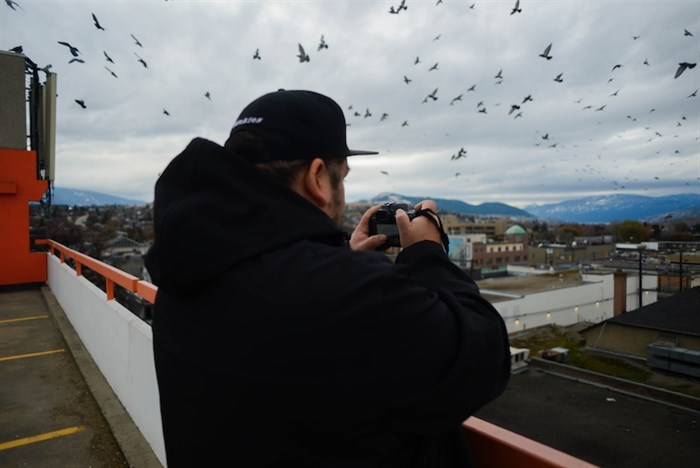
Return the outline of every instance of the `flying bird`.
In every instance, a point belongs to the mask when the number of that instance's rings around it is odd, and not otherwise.
[[[209,100],[211,100],[210,93],[208,90],[207,92],[205,92],[204,96]]]
[[[253,56],[253,59],[261,60],[261,57],[259,53],[259,48],[256,48],[256,50]]]
[[[431,67],[430,67],[428,71],[437,70],[438,68],[438,63],[436,63]]]
[[[563,81],[562,77],[563,73],[562,73],[558,74],[554,79],[554,81],[562,83]]]
[[[80,99],[76,99],[74,100],[81,108],[86,109],[86,106],[84,100]]]
[[[539,54],[539,56],[549,60],[553,57],[549,54],[552,46],[552,43],[551,43],[544,49],[543,53]]]
[[[613,66],[611,72],[615,70],[616,69],[621,68],[622,66],[621,64],[617,64]]]
[[[106,52],[107,51],[103,51],[103,53],[107,61],[111,63],[114,63],[112,59]]]
[[[77,47],[75,47],[68,43],[63,41],[57,41],[58,43],[67,47],[70,49],[70,53],[75,57],[79,57],[77,56],[81,53],[80,52]]]
[[[530,94],[526,96],[523,100],[521,104],[523,104],[529,101],[532,101],[533,100]]]
[[[170,113],[165,109],[163,109],[163,114],[167,115],[165,116],[170,116]]]
[[[482,113],[487,114],[486,108],[485,107],[481,107],[483,108],[480,108],[478,112]]]
[[[418,64],[419,62],[420,64],[420,60],[419,56],[417,56],[414,62],[414,65]]]
[[[319,51],[325,48],[327,49],[328,47],[327,43],[325,42],[324,35],[322,35],[318,47],[318,51]]]
[[[136,42],[134,43],[140,47],[143,47],[139,40],[132,34],[130,34],[133,39]]]
[[[684,29],[684,36],[693,36],[692,32],[691,34],[687,29]]]
[[[94,13],[92,13],[92,17],[94,22],[95,27],[100,30],[104,30],[106,29],[102,27]]]
[[[137,58],[140,63],[145,67],[143,68],[148,68],[148,66],[146,62],[137,54],[134,51],[134,54]]]
[[[428,94],[423,102],[426,102],[428,98],[432,99],[433,101],[437,101],[438,98],[437,98],[436,94],[438,90],[438,88],[436,88],[431,92],[433,93]]]
[[[387,171],[381,170],[380,173],[384,175],[388,175],[387,176],[389,175]]]
[[[401,0],[401,1],[396,11],[399,12],[403,9],[403,10],[407,10],[407,6],[405,5],[405,1],[407,0]]]
[[[81,63],[85,63],[83,59],[77,58],[73,58],[68,62],[69,64],[75,62]]]
[[[638,36],[631,36],[633,40],[636,40],[640,38],[640,36],[636,35]]]
[[[475,91],[476,84],[473,85],[466,90],[468,91],[466,92]]]
[[[5,0],[7,5],[12,9],[16,11],[15,5],[24,11],[23,9],[16,1],[12,0]]]
[[[367,107],[365,114],[364,113],[364,118],[367,118],[372,116],[372,115],[369,109]]]
[[[409,84],[412,80],[408,78],[404,75],[403,79],[406,84]]]
[[[600,111],[605,110],[603,109],[607,106],[606,105],[602,105],[602,106],[594,110],[596,111]]]
[[[404,127],[409,125],[407,121],[405,119],[401,126]]]
[[[381,117],[380,116],[380,121],[384,121],[387,117],[388,119],[388,113],[383,113]]]
[[[678,78],[686,69],[691,69],[695,67],[696,63],[681,62],[675,74],[674,79]]]
[[[508,114],[509,115],[511,115],[515,110],[519,110],[521,106],[514,104],[510,106],[512,107],[511,108]]]
[[[457,154],[453,154],[451,157],[451,160],[456,160],[466,156],[467,152],[462,146],[458,151]]]
[[[650,65],[647,58],[646,57],[643,63],[643,64],[648,66]]]
[[[298,44],[299,53],[297,56],[299,59],[300,63],[307,62],[311,61],[310,60],[310,56],[305,53],[304,49],[301,44]]]
[[[519,6],[520,3],[519,0],[516,0],[515,6],[513,8],[510,14],[512,15],[516,13],[520,13],[522,11]]]
[[[686,97],[686,98],[697,97],[698,89],[695,90],[695,91]],[[685,120],[685,117],[684,118]]]
[[[493,77],[497,79],[501,79],[503,78],[502,75],[502,69]]]
[[[461,101],[463,96],[462,93],[451,100],[450,105],[453,105],[455,101]]]
[[[105,67],[105,68],[113,77],[118,78],[118,75],[117,77],[116,73],[106,66]]]

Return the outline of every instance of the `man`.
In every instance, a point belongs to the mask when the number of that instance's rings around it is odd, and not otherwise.
[[[396,216],[402,250],[394,262],[378,249],[386,240],[385,235],[369,235],[369,219],[379,206],[367,210],[349,240],[339,227],[344,209],[344,178],[348,172],[347,156],[377,153],[347,149],[345,117],[335,101],[315,92],[278,90],[256,99],[241,112],[224,147],[198,137],[168,165],[155,186],[155,242],[147,256],[147,267],[158,289],[153,320],[154,353],[168,466],[313,467],[464,467],[472,465],[462,422],[505,389],[510,369],[508,336],[501,316],[479,293],[477,287],[445,254],[440,230],[429,214],[412,219],[400,209]],[[425,200],[415,208],[436,211],[435,202]]]

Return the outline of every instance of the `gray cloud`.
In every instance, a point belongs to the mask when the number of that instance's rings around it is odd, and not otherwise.
[[[379,156],[352,158],[346,191],[349,201],[369,197],[386,190],[409,195],[459,199],[471,203],[500,201],[520,206],[613,192],[659,195],[700,191],[700,97],[687,97],[700,87],[700,67],[686,70],[678,79],[673,78],[679,62],[697,62],[700,57],[700,13],[695,2],[521,2],[522,13],[510,15],[513,2],[407,1],[409,9],[397,15],[387,13],[392,2],[322,1],[298,2],[21,2],[23,11],[2,7],[0,50],[22,45],[26,55],[41,66],[51,63],[58,76],[57,185],[151,200],[156,177],[193,137],[202,136],[223,144],[240,109],[253,99],[277,88],[317,90],[334,98],[346,112],[350,147],[380,150]],[[59,39],[77,46],[86,62],[69,64],[70,55]],[[312,59],[300,64],[296,54],[300,42]],[[454,162],[449,158],[463,146],[468,155]],[[513,104],[520,105],[521,118],[507,114]],[[550,42],[552,60],[538,56]],[[421,102],[437,87],[438,101]],[[105,31],[93,27],[91,13],[97,16]],[[322,34],[330,48],[316,50]],[[73,99],[85,99],[87,110],[76,105]],[[263,60],[251,58],[258,48]],[[117,80],[103,67],[107,66],[119,76]],[[135,53],[149,64],[144,69]],[[477,112],[480,101],[488,113]],[[493,77],[502,69],[502,82]],[[144,45],[135,45],[131,33]],[[561,72],[563,83],[553,80]],[[115,63],[106,62],[104,51]],[[368,108],[373,117],[363,118]]]

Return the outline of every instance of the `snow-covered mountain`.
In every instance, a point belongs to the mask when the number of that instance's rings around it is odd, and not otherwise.
[[[567,222],[588,223],[604,223],[627,220],[634,220],[661,219],[674,213],[689,210],[693,212],[700,207],[700,195],[687,193],[657,197],[618,194],[612,195],[595,196],[564,201],[558,203],[528,206],[523,209],[540,219],[555,220]]]
[[[608,195],[588,197],[541,205],[532,205],[521,209],[502,203],[483,203],[475,206],[458,200],[436,198],[428,196],[412,196],[393,193],[381,193],[368,200],[358,200],[359,203],[375,204],[389,202],[407,203],[411,206],[424,199],[432,199],[436,201],[440,210],[446,212],[486,216],[507,216],[515,218],[535,218],[552,221],[583,223],[604,223],[627,220],[647,221],[651,222],[666,219],[677,219],[700,216],[700,194],[680,194],[658,197],[635,195]],[[52,205],[88,206],[121,205],[132,206],[145,205],[145,201],[130,199],[93,191],[56,187],[53,192]]]
[[[392,193],[380,193],[380,194],[368,200],[360,200],[359,203],[376,204],[389,202],[398,203],[405,203],[412,207],[415,204],[425,199],[431,199],[436,202],[439,210],[443,212],[488,216],[507,216],[517,218],[533,218],[533,215],[521,209],[502,203],[495,202],[489,203],[483,203],[479,205],[472,205],[458,200],[437,198],[426,196],[420,197],[404,195]]]
[[[147,202],[96,192],[70,188],[54,187],[51,201],[52,205],[87,206],[119,205],[132,206],[145,205]]]

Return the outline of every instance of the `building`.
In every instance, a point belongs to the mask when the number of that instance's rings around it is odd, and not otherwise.
[[[469,234],[467,235],[448,235],[449,241],[449,248],[448,255],[452,261],[464,269],[471,269],[474,252],[474,244],[482,244],[486,242],[487,238],[486,234]]]
[[[575,269],[561,272],[491,278],[478,281],[478,285],[482,293],[494,306],[505,320],[508,332],[513,333],[528,329],[549,325],[567,326],[583,322],[599,323],[624,313],[630,305],[637,307],[639,296],[638,292],[639,278],[637,274],[620,272],[604,271],[581,272]],[[653,275],[644,275],[642,302],[646,305],[657,301],[656,291],[657,277]]]
[[[492,218],[476,219],[472,221],[467,221],[453,214],[442,214],[441,219],[445,232],[449,235],[484,234],[489,238],[503,238],[508,226],[508,219],[504,218]]]
[[[501,276],[506,275],[508,265],[517,264],[522,264],[528,262],[528,255],[525,244],[521,242],[510,242],[506,241],[500,242],[487,241],[474,244],[473,249],[473,257],[470,271],[476,271],[478,277]]]
[[[586,339],[587,346],[598,350],[645,359],[648,365],[700,378],[700,286],[677,293],[670,297],[646,305],[630,312],[617,315],[580,332]]]
[[[536,246],[529,246],[528,251],[528,262],[531,266],[544,265],[573,264],[593,262],[608,258],[615,253],[616,249],[614,244],[596,244],[572,242],[568,244],[540,244]]]

